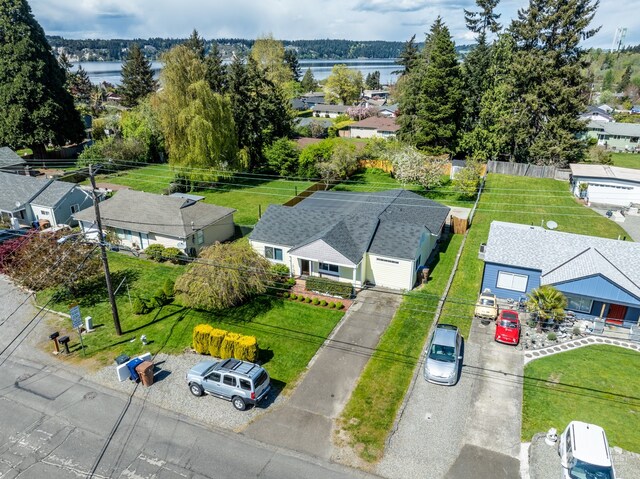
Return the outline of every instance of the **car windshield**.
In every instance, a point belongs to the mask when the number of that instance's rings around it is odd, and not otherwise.
[[[570,477],[573,479],[614,479],[612,468],[611,467],[595,466],[576,459],[574,466],[569,471]]]
[[[507,320],[501,320],[499,324],[501,327],[511,329],[516,329],[517,327],[517,323],[513,321]]]
[[[493,299],[483,298],[480,299],[480,304],[486,306],[494,306],[495,303]]]
[[[451,346],[445,346],[436,344],[432,344],[429,355],[429,358],[435,360],[445,362],[455,362],[455,348]]]
[[[518,318],[516,314],[508,312],[503,312],[502,315],[503,318],[508,319],[514,320]]]

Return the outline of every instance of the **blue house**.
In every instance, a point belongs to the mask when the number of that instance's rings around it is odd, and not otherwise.
[[[485,262],[481,289],[489,288],[499,298],[519,298],[541,285],[552,285],[565,294],[568,300],[568,308],[583,318],[605,318],[608,323],[629,327],[640,322],[640,243],[635,243],[547,230],[540,227],[493,221],[491,225],[487,243],[481,247],[480,257]]]

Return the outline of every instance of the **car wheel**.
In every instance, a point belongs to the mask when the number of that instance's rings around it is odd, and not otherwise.
[[[246,405],[245,401],[240,397],[237,396],[233,397],[232,402],[233,406],[238,410],[242,411],[246,409]]]
[[[191,383],[189,386],[190,390],[191,393],[195,396],[199,397],[203,395],[203,389],[199,384],[195,383]]]

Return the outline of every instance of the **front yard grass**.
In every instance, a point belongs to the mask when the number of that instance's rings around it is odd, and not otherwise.
[[[118,292],[117,300],[123,335],[116,337],[105,285],[101,277],[93,289],[78,300],[83,316],[93,316],[96,331],[83,336],[87,355],[103,364],[109,364],[119,354],[136,355],[146,351],[179,354],[190,348],[193,328],[199,323],[209,323],[215,327],[243,334],[256,336],[261,350],[260,357],[271,376],[280,386],[293,385],[312,357],[342,316],[342,312],[296,303],[268,295],[260,295],[241,306],[216,312],[197,311],[186,308],[178,304],[170,304],[144,315],[133,315],[125,286]],[[185,270],[184,266],[154,263],[150,261],[110,252],[110,264],[116,287],[127,275],[132,299],[137,295],[150,298],[157,289],[161,288],[166,279],[174,279]],[[80,347],[77,333],[71,331],[70,319],[60,319],[57,324],[65,328],[71,337],[74,349]],[[48,305],[51,309],[68,313],[69,300]],[[38,295],[38,303],[43,304],[51,297],[52,291],[45,291]],[[143,347],[139,338],[144,334],[150,343]],[[78,350],[76,358],[82,357]]]
[[[613,165],[620,167],[636,169],[640,169],[640,154],[616,152],[612,154]]]
[[[378,460],[384,452],[385,441],[393,424],[400,405],[404,397],[421,354],[423,345],[433,320],[438,301],[443,292],[449,277],[459,247],[463,237],[455,234],[449,241],[443,244],[435,262],[431,266],[431,280],[423,287],[407,294],[395,316],[381,338],[341,416],[341,427],[348,432],[351,445],[364,460],[371,462]]]
[[[458,270],[455,276],[444,310],[441,322],[457,325],[464,336],[468,337],[473,316],[474,304],[480,291],[483,268],[483,262],[477,258],[480,244],[487,241],[490,223],[495,220],[539,226],[543,223],[552,220],[558,223],[558,231],[611,238],[628,235],[618,224],[581,205],[569,192],[567,183],[551,179],[542,179],[493,174],[489,174],[478,207],[476,215],[468,235]]]
[[[283,204],[313,184],[307,181],[271,180],[257,177],[238,176],[230,178],[222,179],[214,186],[202,188],[192,193],[205,197],[204,202],[237,209],[234,218],[237,225],[253,225],[258,221],[260,210],[264,212],[270,204]],[[97,181],[116,184],[151,193],[162,194],[169,186],[174,177],[173,172],[168,164],[154,164],[138,168],[107,175],[99,175]]]
[[[522,430],[522,441],[530,441],[535,433],[548,431],[551,426],[562,432],[570,421],[577,420],[596,424],[604,428],[611,446],[617,446],[636,453],[640,452],[640,431],[638,427],[640,414],[640,383],[637,379],[637,372],[640,368],[640,353],[614,346],[596,345],[576,349],[533,361],[525,367]]]

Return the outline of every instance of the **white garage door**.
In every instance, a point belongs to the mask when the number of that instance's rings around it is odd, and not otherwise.
[[[373,283],[377,286],[395,289],[411,289],[413,285],[413,262],[406,261],[376,256],[369,256],[367,263],[367,281]]]

